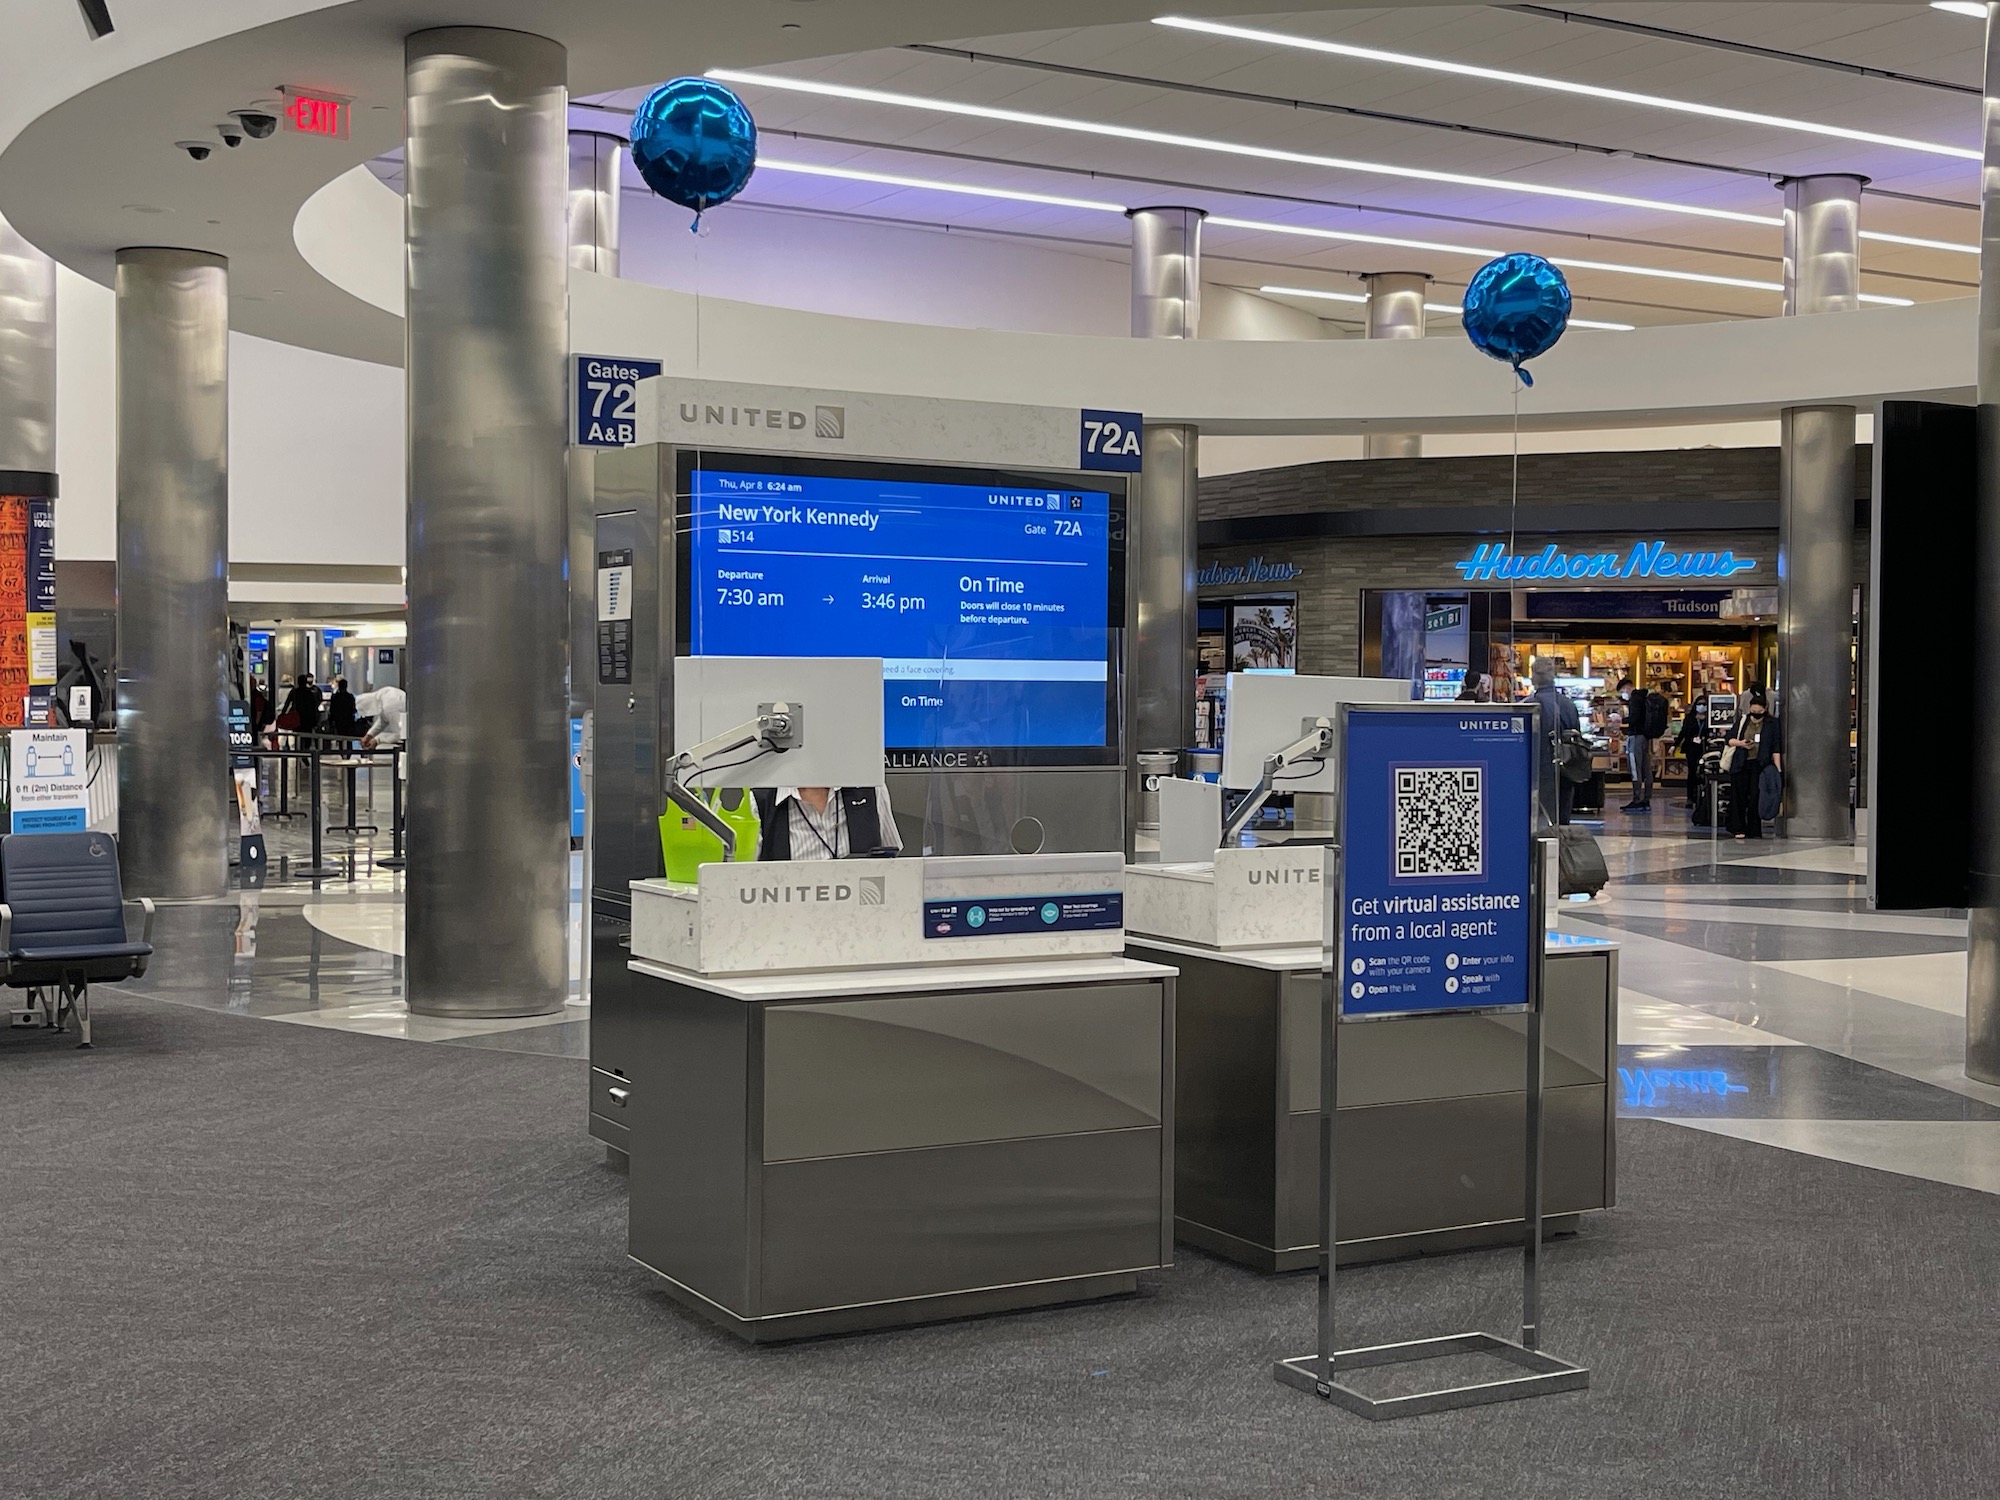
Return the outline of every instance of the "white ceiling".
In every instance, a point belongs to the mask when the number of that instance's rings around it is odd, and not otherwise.
[[[1122,0],[840,0],[486,0],[256,0],[267,26],[207,41],[229,22],[194,0],[112,0],[131,25],[105,44],[71,44],[43,24],[67,0],[0,0],[0,34],[38,36],[34,49],[0,48],[0,128],[14,129],[8,98],[59,96],[70,71],[81,81],[0,151],[0,212],[66,265],[104,281],[119,245],[172,242],[231,257],[233,326],[252,333],[391,363],[401,358],[399,322],[319,279],[291,241],[297,209],[322,184],[398,143],[402,36],[425,24],[511,25],[555,36],[570,48],[572,88],[630,104],[657,78],[722,64],[1269,146],[1776,215],[1780,194],[1768,178],[1569,148],[1564,141],[1776,174],[1856,170],[1874,179],[1863,226],[1962,243],[1977,237],[1975,212],[1883,196],[1886,191],[1971,203],[1977,163],[1166,30],[1143,18],[1173,7]],[[1187,201],[1233,216],[1777,281],[1777,228],[1293,165],[749,88],[744,90],[765,132],[765,155],[1128,203]],[[1495,8],[1397,4],[1366,8],[1333,0],[1253,25],[1959,144],[1977,143],[1979,100],[1964,93]],[[1563,4],[1564,8],[1965,85],[1978,81],[1981,26],[1916,3]],[[748,192],[759,203],[1039,236],[1122,258],[1126,230],[1116,216],[763,172]],[[1446,302],[1479,259],[1210,227],[1211,272],[1243,287],[1269,282],[1352,290],[1356,272],[1414,268],[1438,275]],[[171,144],[288,81],[356,96],[354,139],[338,143],[283,136],[193,165]],[[1575,270],[1581,315],[1635,323],[1774,315],[1774,294]],[[1969,294],[1977,261],[1968,255],[1868,244],[1864,289],[1925,300]],[[1141,79],[1119,82],[889,46],[897,38],[944,40],[990,26],[999,15],[1028,27],[1074,17],[1107,23],[953,42],[954,47]],[[208,28],[181,41],[145,30],[171,14]],[[1291,100],[1413,116],[1396,122],[1294,107]],[[1209,0],[1197,13],[1247,17],[1255,0]],[[1272,96],[1267,100],[1202,96],[1175,83]],[[1535,134],[1558,144],[1499,139],[1482,130]]]
[[[1782,205],[1773,177],[1839,171],[1869,176],[1863,228],[1956,242],[1977,240],[1977,213],[1885,196],[1893,192],[1970,204],[1976,199],[1978,163],[1135,23],[973,39],[952,46],[1021,60],[1020,64],[889,48],[770,68],[788,76],[1310,153],[1599,191],[1774,216]],[[760,123],[765,157],[1124,203],[1188,202],[1228,216],[1770,281],[1780,279],[1778,228],[1274,162],[747,86],[741,89]],[[1402,7],[1266,16],[1245,25],[1968,147],[1979,144],[1979,98],[1966,93],[1490,7]],[[1980,24],[1917,5],[1670,4],[1562,8],[1966,86],[1979,81]],[[766,204],[1101,244],[1106,255],[1124,254],[1124,225],[1104,214],[776,172],[760,173],[745,196]],[[1440,277],[1439,301],[1452,301],[1480,257],[1339,243],[1210,226],[1205,239],[1212,277],[1249,288],[1268,283],[1354,290],[1353,272],[1418,269]],[[1764,292],[1575,269],[1580,315],[1639,324],[1776,314],[1778,297]],[[1978,265],[1970,255],[1869,243],[1863,257],[1864,291],[1921,300],[1970,294]],[[1687,166],[1473,132],[1509,132],[1688,161]],[[1293,100],[1411,117],[1392,121],[1294,107]],[[1127,74],[1138,83],[1077,76],[1033,64]],[[646,94],[643,87],[596,97],[628,110]],[[1217,98],[1170,85],[1226,89],[1269,99]],[[1332,303],[1301,303],[1332,317],[1356,316]]]

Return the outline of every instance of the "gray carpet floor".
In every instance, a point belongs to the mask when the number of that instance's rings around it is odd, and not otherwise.
[[[0,1035],[0,1094],[8,1131],[0,1173],[1,1494],[10,1497],[1079,1497],[1859,1497],[1989,1495],[2000,1466],[2000,1349],[1986,1318],[2000,1271],[1995,1198],[1644,1121],[1621,1127],[1623,1205],[1548,1255],[1547,1344],[1593,1366],[1590,1392],[1374,1426],[1275,1385],[1269,1366],[1310,1343],[1312,1278],[1266,1279],[1193,1253],[1121,1302],[769,1349],[745,1349],[675,1308],[623,1259],[625,1185],[583,1133],[584,1065],[559,1058],[396,1042],[199,1011],[107,991],[97,1001],[98,1049]],[[1495,1252],[1343,1273],[1355,1342],[1484,1327],[1512,1332],[1518,1258]]]

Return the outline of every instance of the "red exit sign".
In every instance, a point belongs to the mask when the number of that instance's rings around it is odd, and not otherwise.
[[[281,114],[289,130],[298,133],[334,139],[346,139],[349,134],[349,102],[342,98],[287,88],[285,91],[288,101]]]

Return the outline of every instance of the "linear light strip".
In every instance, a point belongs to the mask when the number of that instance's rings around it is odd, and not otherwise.
[[[1920,248],[1974,255],[1980,254],[1980,245],[1943,241],[1879,231],[1860,230],[1857,235],[1860,239]]]
[[[1155,18],[1156,25],[1271,46],[1277,46],[1623,103],[1765,127],[1974,161],[1983,158],[1980,150],[1876,132],[1689,101],[1549,77],[1187,17],[1167,16]]]
[[[1364,294],[1267,284],[1259,287],[1260,294],[1325,300],[1351,304],[1366,304],[1370,299]],[[1575,318],[1568,319],[1569,327],[1606,331],[1635,331],[1637,325]],[[1425,312],[1455,316],[1462,316],[1462,307],[1458,305],[1425,303]]]
[[[774,160],[760,156],[756,164],[758,171],[774,171],[858,181],[890,186],[949,192],[980,197],[1124,215],[1126,208],[1122,204],[1017,190],[941,181],[812,163]]]
[[[870,171],[856,168],[761,158],[759,169],[1041,205],[1123,215],[1128,209],[1122,204]],[[1206,221],[1212,227],[1435,252],[1491,259],[1505,252],[1492,248],[1407,239],[1350,231],[1210,215]],[[1768,292],[1783,292],[1781,283],[1646,266],[1550,256],[1552,263],[1563,267]],[[1862,302],[1902,306],[1915,305],[1911,299],[1862,293]]]
[[[1036,113],[785,76],[718,68],[705,75],[723,82],[1070,132],[1364,174],[1449,184],[1765,226],[1783,226],[1778,217],[1573,188],[1356,160]]]

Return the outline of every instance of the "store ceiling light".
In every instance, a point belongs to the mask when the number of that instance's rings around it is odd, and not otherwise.
[[[827,81],[718,68],[706,75],[722,82],[1076,133],[1362,174],[1471,187],[1757,225],[1782,226],[1780,217],[1582,189],[1321,155],[1114,124],[832,83]]]
[[[1690,101],[1550,77],[1200,19],[1166,15],[1155,19],[1157,25],[1226,38],[1484,80],[1788,131],[1975,161],[1982,159],[1980,150],[1853,128]]]
[[[1984,20],[1987,15],[1987,6],[1974,0],[1931,0],[1931,8],[1953,14]]]
[[[769,159],[759,160],[760,170],[813,176],[1120,215],[1128,211],[1124,204],[874,171],[850,167]],[[1494,248],[1383,236],[1362,232],[1211,215],[1204,221],[1211,227],[1450,254],[1488,260],[1505,252]],[[1781,293],[1781,283],[1630,264],[1550,257],[1553,263],[1561,267]],[[1910,299],[1862,294],[1862,302],[1903,306],[1914,305]]]

